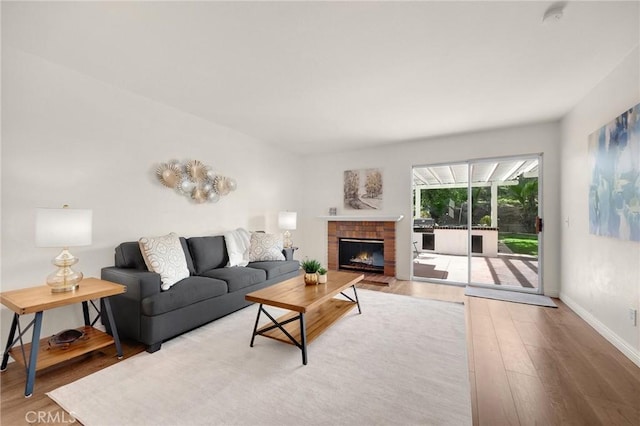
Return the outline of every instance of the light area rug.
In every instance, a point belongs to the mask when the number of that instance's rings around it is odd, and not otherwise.
[[[464,306],[459,304],[359,290],[362,314],[355,308],[309,345],[307,366],[302,365],[300,350],[294,346],[257,335],[253,349],[249,345],[258,306],[254,305],[166,342],[158,352],[151,354],[145,352],[48,393],[49,397],[86,426],[103,425],[436,425],[468,425],[472,423],[465,331]],[[271,314],[280,310],[268,309]]]
[[[465,290],[465,295],[468,296],[486,298],[517,303],[518,303],[557,308],[556,304],[548,296],[505,290],[491,289],[469,286],[467,286]]]

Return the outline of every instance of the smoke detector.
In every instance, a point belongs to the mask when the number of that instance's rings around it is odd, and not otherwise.
[[[555,23],[559,21],[563,18],[563,14],[565,3],[557,4],[551,6],[544,14],[542,20],[543,24],[551,24]]]

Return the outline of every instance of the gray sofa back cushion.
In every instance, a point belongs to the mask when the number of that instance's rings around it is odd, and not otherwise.
[[[147,268],[140,250],[138,242],[124,242],[117,246],[115,250],[115,266],[122,268],[130,268],[142,270],[147,270]]]
[[[148,270],[139,247],[139,243],[137,242],[125,242],[116,247],[115,252],[115,266],[122,268],[129,268],[147,271]],[[195,275],[195,270],[194,265],[186,239],[180,236],[180,240],[185,256],[190,275]]]
[[[200,275],[204,272],[217,268],[223,268],[228,262],[228,256],[226,248],[225,241],[223,236],[208,236],[204,237],[193,237],[188,239],[188,244],[196,274]]]

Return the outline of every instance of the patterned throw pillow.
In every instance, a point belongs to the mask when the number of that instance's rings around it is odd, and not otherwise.
[[[281,234],[252,233],[251,236],[249,252],[249,258],[250,262],[263,261],[269,261],[286,260],[282,252],[283,248],[283,238]]]
[[[171,233],[167,235],[156,237],[142,237],[139,241],[139,246],[148,269],[161,275],[161,290],[169,290],[172,285],[181,280],[188,277],[189,273],[184,252],[177,233]]]

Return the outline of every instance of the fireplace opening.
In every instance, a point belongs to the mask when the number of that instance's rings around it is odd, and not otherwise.
[[[384,240],[340,238],[338,247],[339,269],[361,271],[371,273],[384,273]]]

